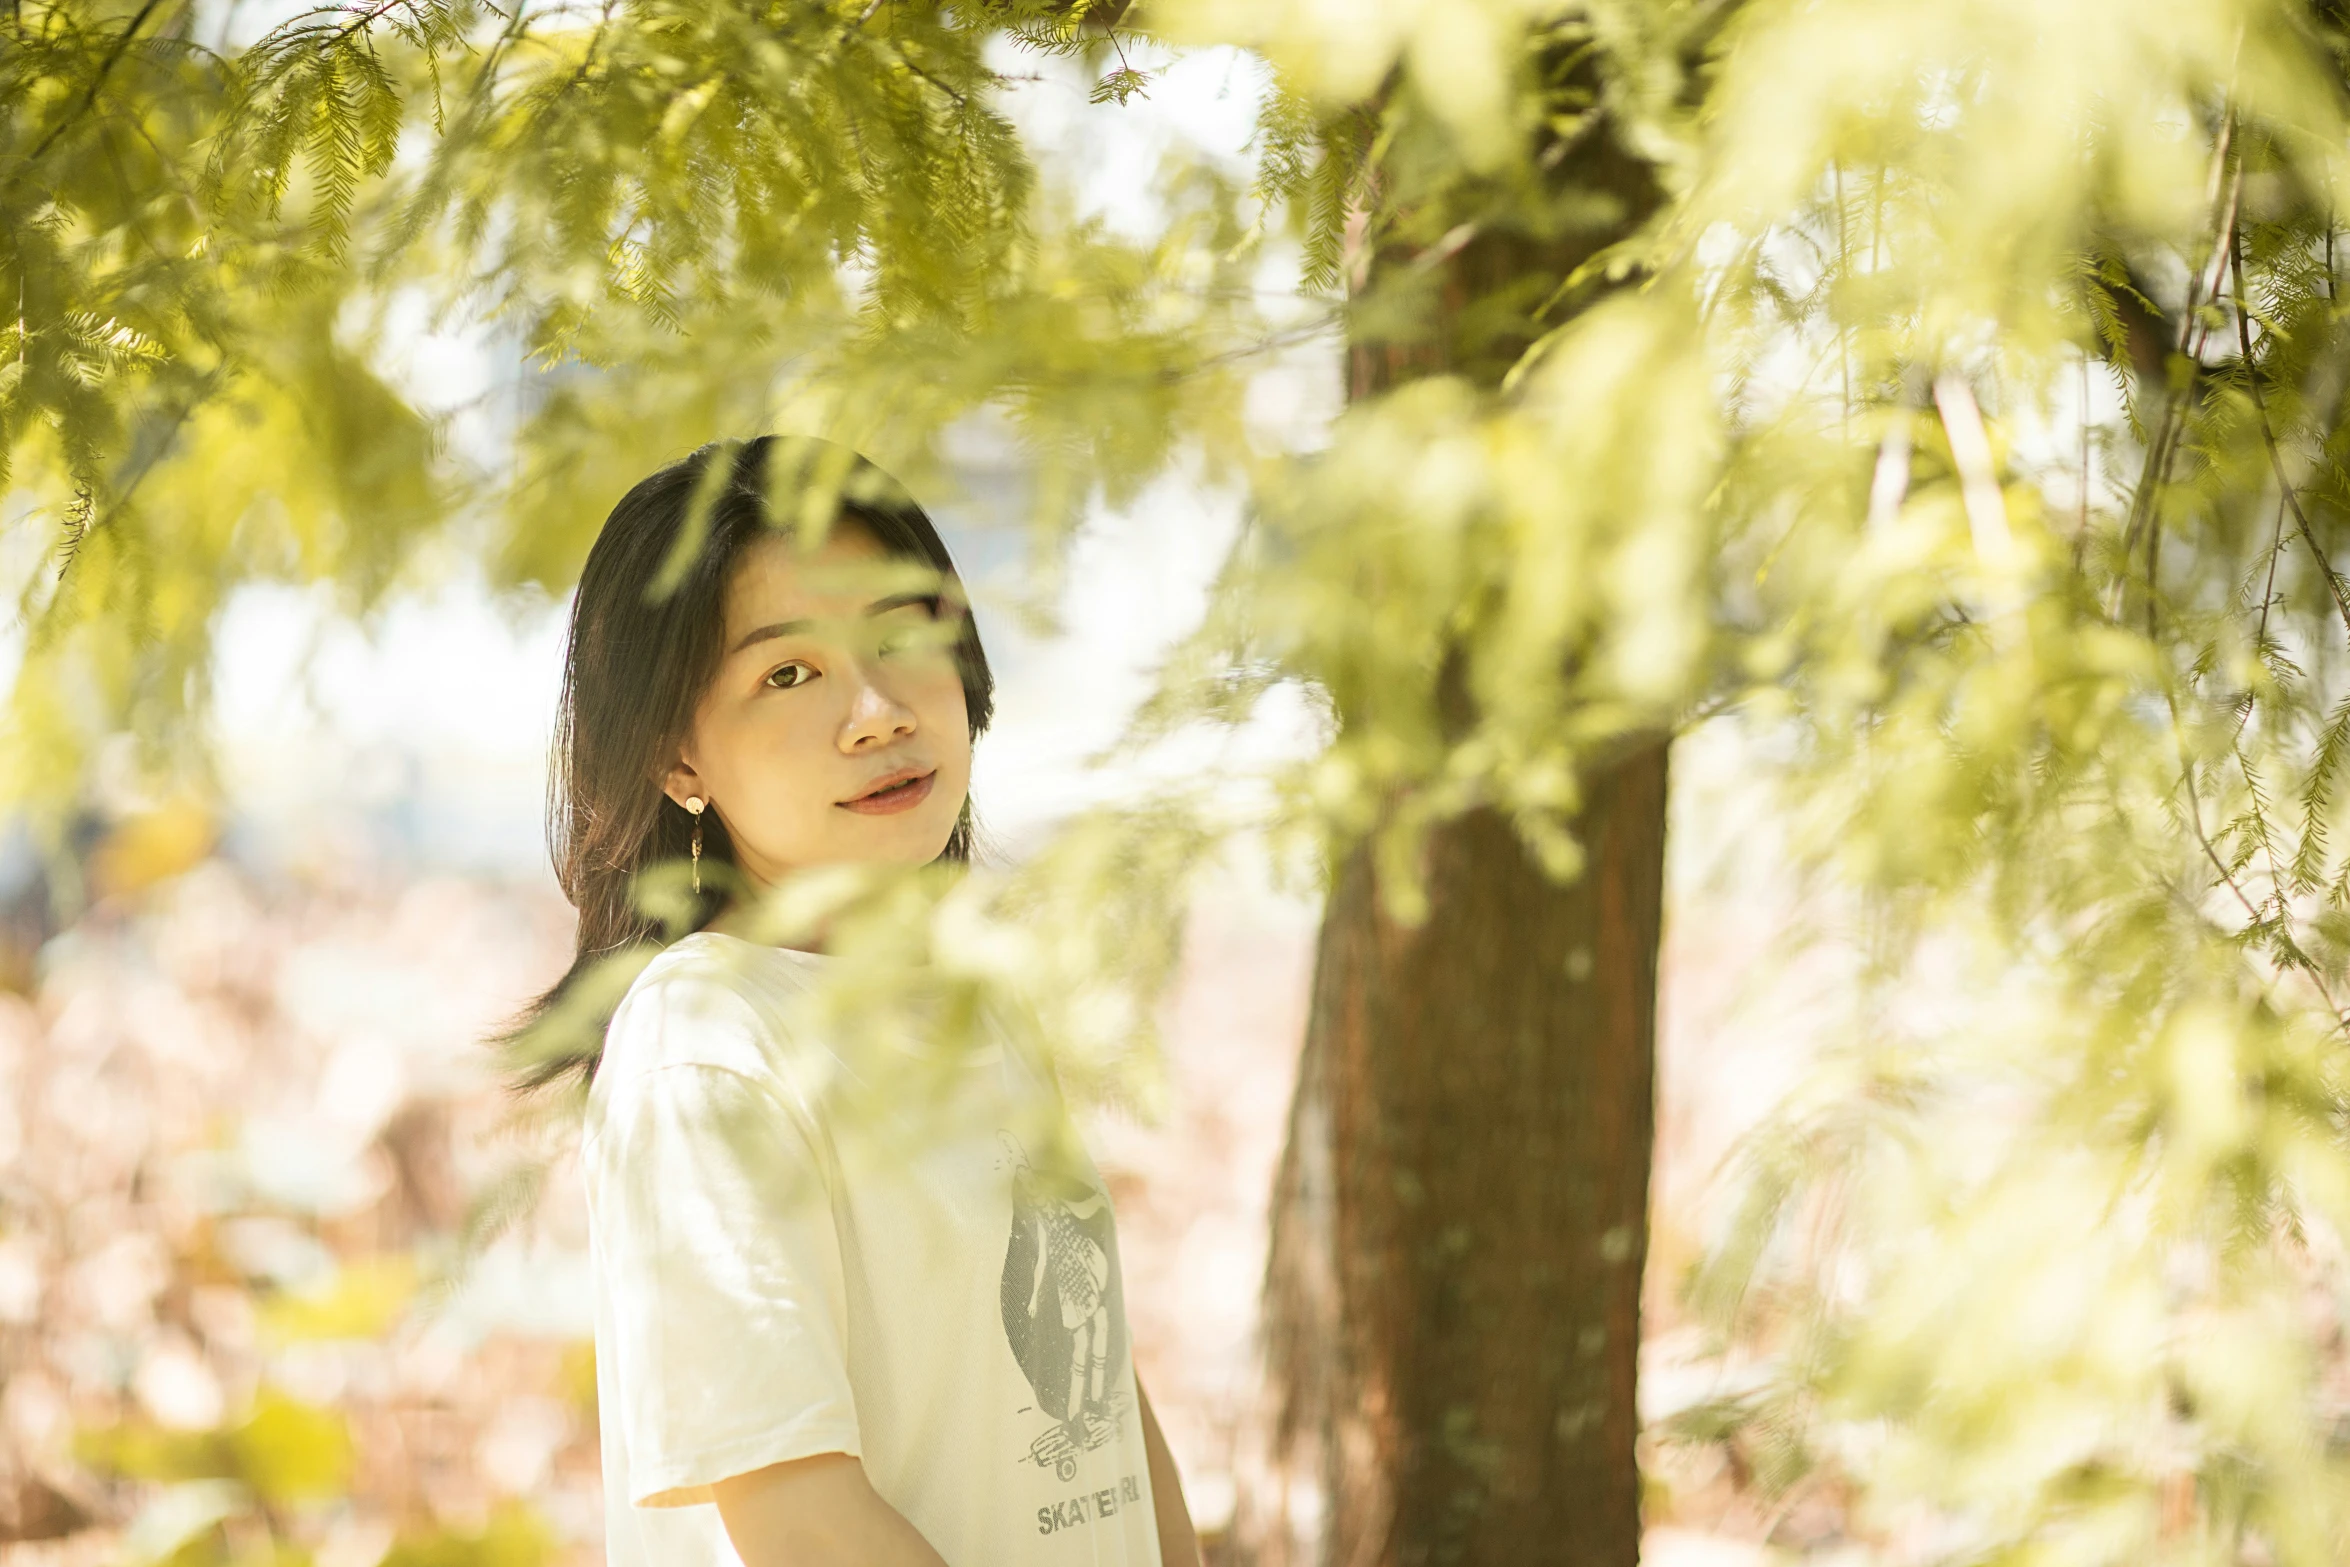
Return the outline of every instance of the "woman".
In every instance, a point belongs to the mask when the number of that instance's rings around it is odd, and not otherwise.
[[[770,439],[710,446],[642,481],[615,506],[588,556],[572,616],[551,813],[559,873],[580,915],[577,963],[535,1011],[569,1007],[599,957],[659,937],[631,895],[637,873],[682,858],[693,866],[697,926],[640,970],[583,1067],[592,1078],[582,1147],[595,1259],[597,1365],[611,1567],[1097,1563],[1195,1565],[1198,1551],[1173,1464],[1129,1360],[1113,1217],[1097,1173],[1076,1144],[1049,1077],[997,1034],[961,1061],[944,1093],[900,1118],[840,1114],[825,1085],[855,1075],[794,1008],[832,960],[824,952],[749,940],[748,904],[792,871],[820,864],[968,860],[971,743],[990,718],[993,683],[951,560],[922,509],[868,462],[854,458],[831,531],[814,551],[774,526],[767,499],[835,447]]]

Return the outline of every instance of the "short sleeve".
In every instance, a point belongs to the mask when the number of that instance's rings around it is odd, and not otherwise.
[[[618,1404],[601,1415],[620,1424],[634,1505],[673,1506],[707,1501],[713,1483],[772,1464],[825,1452],[862,1453],[847,1366],[841,1253],[818,1147],[777,1084],[739,1070],[658,1051],[654,1061],[598,1087],[583,1150],[594,1249],[608,1303],[606,1340],[597,1346]],[[755,1028],[755,1017],[739,997],[632,997],[627,1024],[638,1030]]]

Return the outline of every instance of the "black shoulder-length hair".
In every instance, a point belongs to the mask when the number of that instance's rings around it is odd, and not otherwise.
[[[616,503],[588,553],[573,603],[549,779],[549,843],[558,883],[579,914],[574,962],[555,985],[529,1005],[501,1042],[518,1050],[518,1082],[530,1088],[595,1074],[618,986],[591,981],[600,960],[667,942],[711,922],[740,885],[729,835],[715,811],[703,815],[703,891],[683,920],[658,918],[644,908],[636,882],[645,869],[688,856],[693,819],[662,789],[699,701],[721,662],[725,591],[744,546],[798,521],[803,501],[817,485],[833,496],[829,521],[862,529],[891,557],[929,567],[940,581],[932,613],[959,621],[954,650],[973,739],[986,730],[993,710],[993,678],[955,566],[931,519],[898,482],[859,454],[813,437],[771,437],[710,443],[639,482]],[[940,859],[969,861],[975,829],[968,799]]]

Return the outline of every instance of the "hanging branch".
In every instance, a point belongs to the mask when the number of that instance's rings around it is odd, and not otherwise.
[[[2214,188],[2213,241],[2208,261],[2191,274],[2174,347],[2175,354],[2191,359],[2198,368],[2209,337],[2208,322],[2196,333],[2198,312],[2217,295],[2237,226],[2241,189],[2241,158],[2234,156],[2235,111],[2231,105],[2223,120],[2215,148],[2212,184]],[[2187,398],[2194,381],[2191,374],[2185,383],[2171,390],[2147,453],[2141,479],[2134,494],[2124,532],[2123,551],[2125,563],[2136,546],[2141,530],[2151,529],[2156,536],[2149,544],[2148,595],[2153,597],[2155,554],[2159,541],[2159,528],[2153,527],[2156,498],[2165,486],[2184,430]]]
[[[2246,373],[2246,382],[2255,407],[2262,440],[2280,488],[2282,498],[2327,585],[2346,631],[2350,633],[2350,585],[2333,566],[2317,538],[2286,470],[2280,445],[2270,418],[2253,355],[2245,293],[2240,234],[2230,237],[2239,346]]]
[[[11,174],[4,188],[11,193],[61,138],[84,118],[94,106],[105,83],[137,34],[160,4],[160,0],[147,0],[132,17],[101,62],[79,102],[52,126]]]
[[[2235,898],[2251,922],[2244,935],[2263,938],[2284,968],[2302,973],[2316,989],[2338,1031],[2350,1033],[2350,1018],[2336,999],[2319,965],[2290,937],[2282,908],[2272,917],[2256,904],[2212,841],[2203,824],[2200,794],[2194,780],[2194,765],[2185,748],[2176,702],[2169,701],[2173,738],[2179,752],[2180,776],[2187,798],[2186,822],[2193,837],[2211,864],[2220,884]]]
[[[227,375],[226,362],[216,366],[177,403],[162,433],[113,490],[105,513],[100,513],[93,490],[87,485],[80,486],[71,512],[55,578],[61,583],[78,557],[90,534],[109,518],[123,512],[145,479],[175,447],[179,433]]]

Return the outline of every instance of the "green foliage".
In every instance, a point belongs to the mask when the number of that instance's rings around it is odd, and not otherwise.
[[[486,554],[500,583],[566,587],[595,525],[626,483],[715,433],[792,424],[849,439],[918,480],[938,429],[992,403],[1052,452],[1035,494],[1042,538],[1073,524],[1098,483],[1127,494],[1193,433],[1233,437],[1251,253],[1229,192],[1207,171],[1179,176],[1170,195],[1187,219],[1153,249],[1116,241],[1039,193],[982,54],[999,28],[1049,11],[816,4],[630,5],[605,14],[416,2],[313,12],[228,55],[197,43],[195,7],[161,0],[132,14],[90,4],[19,7],[0,23],[0,198],[12,244],[0,259],[0,294],[22,302],[0,339],[0,471],[17,485],[6,566],[27,645],[9,716],[7,796],[55,810],[76,796],[96,741],[126,724],[146,741],[151,771],[201,774],[209,635],[227,591],[256,579],[331,580],[362,614],[445,538]],[[489,324],[536,364],[506,470],[475,472],[443,440],[449,410],[380,367],[386,313],[421,304],[437,322]]]
[[[132,1562],[170,1562],[176,1567],[302,1567],[311,1559],[301,1540],[320,1507],[345,1497],[354,1476],[355,1450],[349,1423],[340,1411],[300,1400],[264,1383],[241,1416],[215,1430],[166,1429],[136,1417],[77,1434],[75,1456],[85,1467],[107,1478],[146,1483],[149,1498],[124,1535],[123,1550]],[[451,1560],[523,1560],[523,1556],[465,1557]]]
[[[309,228],[312,241],[323,260],[343,259],[359,188],[390,169],[405,117],[405,93],[393,70],[405,61],[378,49],[374,22],[420,59],[434,86],[437,120],[440,54],[459,46],[476,13],[440,5],[395,5],[358,13],[335,6],[310,11],[268,35],[239,60],[234,96],[206,170],[206,194],[216,203],[241,198],[265,218],[279,215],[297,166],[309,174]]]
[[[558,1542],[544,1521],[524,1505],[510,1503],[498,1509],[479,1531],[443,1529],[399,1539],[383,1560],[383,1567],[542,1567],[558,1558]]]
[[[398,1253],[363,1259],[337,1268],[323,1290],[307,1293],[281,1293],[262,1302],[258,1325],[277,1341],[380,1338],[401,1321],[417,1292],[417,1269],[413,1260]]]
[[[1479,375],[1425,376],[1350,408],[1325,459],[1257,476],[1261,521],[1154,717],[1241,710],[1282,675],[1305,674],[1336,720],[1330,746],[1282,777],[1279,818],[1343,841],[1371,832],[1407,915],[1418,828],[1471,804],[1498,804],[1563,873],[1578,764],[1632,735],[1730,709],[1754,730],[1802,865],[1867,942],[1868,977],[1813,1081],[1729,1172],[1739,1207],[1690,1287],[1732,1352],[1765,1368],[1760,1387],[1684,1421],[1688,1440],[1737,1439],[1766,1491],[1849,1484],[1862,1538],[1936,1561],[2334,1561],[2344,1544],[2344,1457],[2329,1396],[2345,1229],[2341,773],[2350,609],[2340,576],[2343,320],[2334,299],[2346,94],[2329,13],[2260,4],[1598,7],[1516,13],[1518,52],[1462,41],[1461,9],[1382,8],[1383,25],[1296,8],[1194,8],[1199,28],[1252,36],[1330,109],[1379,92],[1362,246],[1393,256],[1354,304],[1358,343],[1533,341],[1493,392]],[[1625,230],[1620,180],[1547,180],[1543,149],[1605,176],[1589,137],[1638,153],[1668,193],[1651,218],[1579,259],[1577,235]],[[1424,282],[1445,256],[1497,234],[1519,246],[1511,271],[1483,274],[1482,320]]]
[[[149,1481],[233,1481],[247,1494],[274,1505],[324,1501],[339,1495],[347,1484],[354,1454],[345,1419],[334,1410],[303,1402],[265,1385],[241,1419],[214,1431],[179,1432],[135,1421],[83,1434],[77,1445],[79,1459],[100,1472]]]

